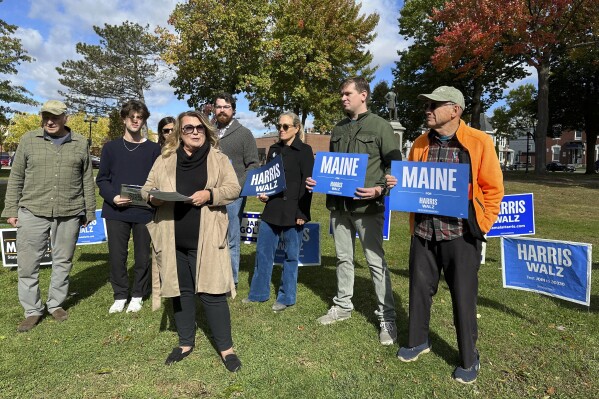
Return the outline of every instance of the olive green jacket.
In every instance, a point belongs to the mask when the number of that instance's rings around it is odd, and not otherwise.
[[[368,111],[359,115],[356,121],[347,118],[338,123],[333,129],[330,141],[330,152],[369,154],[364,187],[382,186],[385,195],[386,193],[385,175],[391,173],[391,161],[403,159],[392,128],[388,121]],[[372,214],[373,213],[384,212],[384,195],[378,197],[370,200],[357,200],[347,197],[327,195],[326,205],[329,210],[338,210]]]

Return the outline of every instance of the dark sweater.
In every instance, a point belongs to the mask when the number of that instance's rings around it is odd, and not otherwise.
[[[188,196],[192,195],[197,191],[204,190],[207,182],[207,157],[210,147],[208,140],[194,153],[191,156],[186,154],[182,147],[178,148],[176,154],[177,158],[176,177],[176,191],[181,194]],[[201,207],[194,206],[190,203],[176,202],[174,209],[175,235],[175,243],[178,248],[197,250],[198,244],[200,220],[201,216]]]
[[[96,180],[101,196],[104,200],[102,211],[102,218],[135,223],[148,223],[152,218],[153,212],[152,208],[128,207],[116,207],[113,200],[116,195],[120,195],[122,184],[138,185],[143,186],[154,162],[160,154],[160,148],[158,144],[148,140],[138,145],[129,142],[124,143],[122,137],[105,144],[102,151],[99,171]]]

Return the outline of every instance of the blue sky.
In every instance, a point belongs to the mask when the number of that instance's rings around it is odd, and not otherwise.
[[[9,23],[19,26],[16,36],[21,39],[23,46],[36,61],[20,65],[18,74],[9,77],[14,83],[23,85],[31,91],[36,99],[42,102],[49,99],[60,98],[58,92],[61,88],[55,68],[65,60],[79,58],[75,50],[75,44],[79,42],[96,43],[98,38],[92,30],[92,25],[119,24],[126,20],[146,25],[168,27],[167,19],[177,2],[176,0],[146,0],[142,1],[120,0],[5,0],[0,3],[0,17]],[[407,44],[398,34],[397,20],[403,1],[393,0],[363,0],[362,13],[379,12],[380,21],[376,29],[377,37],[368,47],[374,57],[372,65],[379,67],[372,85],[381,80],[392,81],[391,71],[397,58],[397,50],[406,48]],[[175,115],[189,108],[185,101],[176,100],[173,89],[168,83],[169,78],[156,85],[146,94],[146,102],[152,115],[149,121],[149,127],[155,130],[158,120],[167,115]],[[237,116],[241,122],[253,131],[255,136],[259,136],[268,130],[254,113],[248,110],[247,101],[242,97],[238,97]],[[14,103],[13,108],[21,111],[37,113],[38,109]]]

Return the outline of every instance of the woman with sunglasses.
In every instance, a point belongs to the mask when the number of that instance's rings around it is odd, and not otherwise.
[[[174,126],[175,119],[171,116],[167,116],[159,120],[157,134],[158,132],[158,143],[162,148],[165,143],[168,136],[172,133]]]
[[[277,313],[296,303],[299,252],[304,224],[310,220],[310,209],[312,193],[305,189],[305,179],[312,175],[314,160],[312,148],[303,142],[304,134],[299,117],[290,111],[280,115],[277,127],[280,141],[270,147],[267,160],[271,160],[278,155],[282,155],[286,185],[286,190],[270,197],[263,194],[258,195],[259,200],[266,203],[261,219],[257,242],[255,268],[248,297],[241,302],[247,303],[268,301],[270,294],[270,284],[275,253],[280,239],[284,241],[285,255],[281,281],[276,300],[272,308]]]
[[[186,111],[176,118],[173,132],[162,149],[161,156],[156,160],[141,193],[156,210],[154,218],[148,225],[160,275],[160,296],[172,298],[174,317],[180,343],[168,356],[165,363],[169,365],[182,360],[192,352],[195,344],[196,322],[196,297],[201,301],[215,345],[228,371],[235,372],[241,368],[241,363],[233,350],[230,316],[226,295],[236,296],[227,243],[228,218],[225,205],[239,196],[240,188],[236,175],[228,158],[215,147],[216,142],[215,129],[204,114],[198,111]],[[157,189],[163,192],[177,192],[190,198],[187,202],[162,201],[152,195],[151,189]]]

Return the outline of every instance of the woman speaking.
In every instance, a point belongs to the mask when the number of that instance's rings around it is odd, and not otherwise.
[[[179,338],[179,346],[174,348],[165,361],[167,365],[183,360],[192,352],[195,344],[196,320],[196,296],[201,302],[217,348],[227,369],[232,372],[239,370],[242,364],[233,350],[230,316],[226,294],[235,295],[227,238],[228,219],[225,205],[238,197],[240,190],[237,178],[228,158],[214,147],[216,140],[213,127],[204,115],[197,111],[186,111],[176,118],[173,132],[168,136],[161,155],[154,163],[142,192],[149,203],[157,209],[153,221],[148,224],[161,281],[160,288],[161,297],[172,297],[175,322]],[[163,201],[153,196],[151,189],[156,189],[162,192],[177,192],[191,198],[187,201]]]

